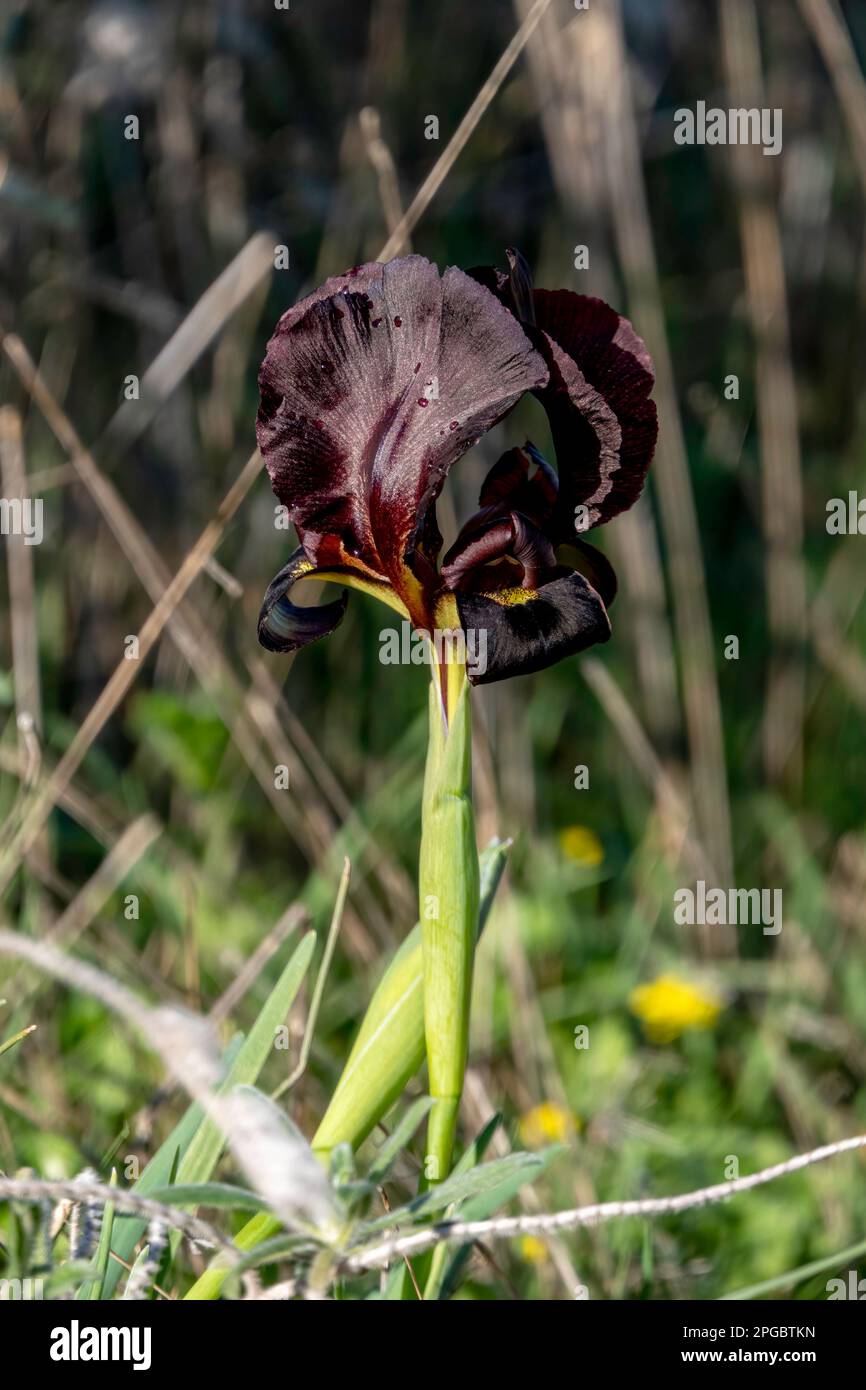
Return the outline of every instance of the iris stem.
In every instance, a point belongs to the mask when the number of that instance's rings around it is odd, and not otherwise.
[[[425,1049],[423,1006],[423,953],[420,924],[416,925],[398,950],[376,988],[336,1090],[312,1142],[314,1151],[327,1168],[333,1147],[349,1142],[356,1151],[423,1064]],[[478,936],[485,926],[504,869],[510,842],[493,840],[480,856],[481,887],[478,920]],[[184,1297],[194,1300],[218,1299],[232,1264],[219,1254]],[[280,1219],[268,1213],[255,1213],[234,1239],[239,1249],[247,1251],[284,1229]]]
[[[464,664],[451,661],[434,667],[429,706],[430,729],[422,808],[422,836],[419,868],[420,956],[414,932],[403,944],[376,991],[335,1094],[313,1141],[314,1152],[326,1166],[333,1147],[346,1141],[357,1147],[401,1092],[422,1061],[419,963],[423,966],[423,1019],[432,1106],[428,1126],[425,1177],[430,1184],[444,1179],[449,1171],[468,1051],[469,1006],[476,935],[491,904],[504,864],[507,845],[495,842],[486,853],[484,906],[481,912],[479,871],[471,793],[471,725],[468,684]],[[279,1219],[267,1213],[255,1214],[235,1239],[239,1248],[248,1251],[283,1228]],[[219,1256],[184,1297],[194,1300],[217,1299],[231,1267]]]
[[[422,808],[422,833],[419,866],[419,912],[423,947],[425,1035],[432,1109],[429,1116],[425,1173],[428,1183],[441,1182],[449,1172],[468,1051],[469,1012],[479,893],[479,875],[471,792],[471,715],[465,666],[455,660],[435,666],[430,692],[429,737]]]

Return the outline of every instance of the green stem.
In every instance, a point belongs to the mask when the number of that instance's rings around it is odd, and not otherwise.
[[[334,1094],[312,1142],[318,1157],[327,1165],[332,1148],[348,1142],[356,1150],[403,1091],[410,1078],[420,1069],[425,1054],[424,985],[424,936],[430,939],[429,922],[426,934],[419,923],[402,944],[376,988]],[[449,703],[453,711],[463,698],[462,722],[456,736],[465,739],[462,794],[457,797],[470,832],[461,843],[459,854],[471,853],[462,873],[470,887],[461,911],[476,932],[472,903],[477,900],[477,866],[469,789],[469,725],[468,694],[458,676],[451,674]],[[480,901],[477,906],[477,935],[483,929],[505,866],[509,842],[493,841],[482,854]],[[255,1214],[234,1239],[240,1250],[249,1250],[282,1230],[280,1220],[266,1213]],[[184,1297],[193,1300],[217,1299],[230,1269],[223,1256],[218,1256]],[[431,725],[441,725],[444,707],[437,682],[431,688]],[[425,781],[425,800],[434,780],[429,769]],[[444,743],[454,739],[455,722],[452,717],[450,732],[444,735]],[[454,857],[454,876],[461,878],[460,857]],[[439,1111],[450,1111],[455,1120],[457,1107],[440,1106]],[[441,1119],[435,1144],[440,1144]],[[425,901],[422,887],[421,902],[423,916]],[[471,951],[468,969],[471,983]],[[452,756],[457,744],[451,741]]]
[[[430,691],[430,727],[422,809],[422,834],[419,867],[419,897],[424,969],[424,1017],[430,1093],[434,1103],[429,1117],[425,1176],[430,1183],[444,1180],[449,1171],[467,1058],[471,983],[479,899],[479,876],[471,793],[471,724],[468,686],[463,665],[452,662],[437,670]]]

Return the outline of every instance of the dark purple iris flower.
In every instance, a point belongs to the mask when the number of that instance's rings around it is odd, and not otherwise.
[[[343,618],[348,595],[318,607],[300,607],[289,598],[294,583],[306,577],[333,580],[374,593],[426,632],[451,628],[486,632],[487,669],[468,675],[475,684],[538,670],[610,637],[607,609],[617,589],[611,565],[579,535],[630,507],[638,498],[652,457],[657,430],[651,358],[630,323],[600,300],[567,291],[534,290],[524,258],[509,250],[509,269],[439,270],[420,255],[364,265],[328,281],[282,316],[261,367],[257,437],[276,494],[296,528],[301,545],[267,590],[259,621],[259,639],[269,650],[292,651],[331,632]],[[530,391],[546,409],[556,453],[557,472],[530,443],[507,451],[484,480],[477,510],[443,558],[435,505],[451,466]]]

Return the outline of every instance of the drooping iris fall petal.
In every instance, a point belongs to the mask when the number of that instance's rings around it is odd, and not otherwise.
[[[474,633],[471,650],[484,650],[484,670],[477,666],[466,670],[472,684],[484,684],[508,677],[535,672],[610,638],[611,628],[605,604],[597,591],[582,574],[575,571],[553,579],[535,589],[513,587],[485,592],[458,592],[456,598],[461,624],[467,635]],[[485,636],[482,645],[478,635],[483,632]]]
[[[429,623],[436,555],[441,543],[435,519],[435,502],[452,464],[529,390],[547,382],[546,365],[512,314],[487,290],[457,268],[440,271],[423,257],[411,256],[384,264],[369,264],[329,282],[282,317],[260,372],[261,402],[256,433],[277,497],[287,508],[308,560],[325,567],[358,568],[391,584],[417,624]]]
[[[597,642],[606,641],[611,633],[606,609],[617,593],[613,568],[602,553],[574,535],[567,544],[553,547],[551,523],[558,501],[558,477],[529,440],[522,449],[510,449],[489,472],[479,495],[480,510],[471,517],[442,561],[441,574],[454,595],[468,650],[485,652],[484,670],[476,662],[467,670],[471,683],[479,684],[542,669]]]
[[[355,569],[342,568],[338,566],[315,566],[300,546],[268,587],[261,606],[258,625],[258,635],[261,645],[274,652],[292,652],[333,632],[344,616],[348,598],[345,589],[338,599],[315,605],[304,605],[292,601],[290,595],[294,586],[305,580],[321,580],[345,584],[372,594],[394,608],[405,618],[408,613],[388,585]]]

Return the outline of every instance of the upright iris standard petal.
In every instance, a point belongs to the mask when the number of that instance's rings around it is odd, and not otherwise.
[[[653,454],[657,435],[656,405],[648,398],[654,383],[654,370],[648,350],[630,323],[601,300],[569,291],[529,290],[529,269],[523,257],[511,249],[508,253],[510,275],[494,267],[474,267],[469,273],[512,309],[545,360],[549,373],[548,384],[536,393],[548,413],[555,446],[559,482],[558,501],[549,528],[559,542],[610,519],[632,506],[640,495]]]
[[[536,324],[541,337],[535,339],[550,369],[549,385],[538,393],[550,419],[559,472],[559,494],[553,526],[560,539],[606,521],[632,506],[641,493],[657,438],[657,410],[649,395],[655,381],[649,352],[628,321],[600,300],[568,291],[534,291]],[[575,507],[587,508],[575,527]]]
[[[483,287],[454,267],[443,274],[422,257],[412,256],[383,265],[370,264],[324,287],[285,315],[270,343],[260,375],[262,397],[257,426],[258,440],[278,498],[287,508],[309,559],[351,567],[359,562],[394,586],[416,621],[426,622],[439,544],[434,505],[451,465],[528,390],[544,385],[548,371],[515,318]]]
[[[518,511],[542,529],[552,516],[558,493],[557,473],[528,439],[522,448],[513,448],[505,453],[489,472],[482,486],[478,501],[483,513],[488,509],[490,515],[507,511]]]

